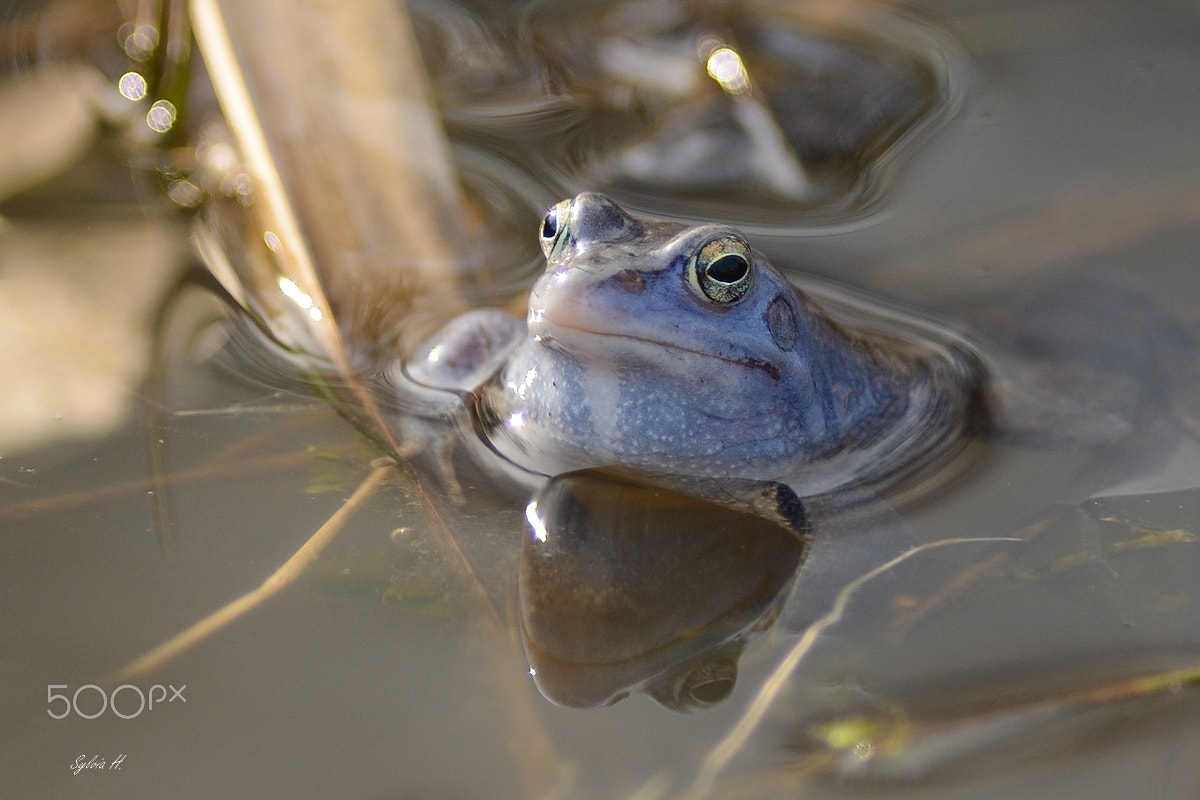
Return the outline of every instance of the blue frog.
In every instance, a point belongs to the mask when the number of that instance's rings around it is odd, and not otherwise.
[[[539,231],[547,266],[532,288],[525,322],[497,310],[479,309],[456,319],[432,337],[394,378],[402,393],[416,387],[470,395],[488,448],[532,475],[549,476],[579,469],[612,467],[642,475],[705,482],[778,482],[804,497],[829,492],[848,484],[881,486],[953,449],[966,425],[984,373],[973,347],[953,329],[896,310],[886,310],[826,286],[820,304],[785,278],[733,228],[719,224],[690,225],[635,217],[601,194],[584,193],[550,208]]]

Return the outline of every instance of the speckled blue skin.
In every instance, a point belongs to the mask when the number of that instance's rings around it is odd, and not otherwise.
[[[696,226],[635,218],[601,195],[584,193],[549,210],[541,235],[548,266],[532,288],[526,323],[494,310],[473,311],[455,320],[430,340],[406,366],[402,378],[418,386],[473,394],[487,448],[528,473],[547,476],[590,467],[612,467],[654,475],[784,482],[803,495],[891,476],[939,450],[962,429],[971,376],[951,352],[926,345],[928,330],[871,340],[836,323],[747,245],[737,230],[716,223]],[[409,401],[411,408],[427,402],[418,397]]]

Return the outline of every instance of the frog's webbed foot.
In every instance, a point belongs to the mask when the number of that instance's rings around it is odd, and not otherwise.
[[[465,496],[457,476],[453,461],[456,442],[454,436],[443,433],[436,435],[430,433],[422,435],[412,435],[411,426],[407,426],[410,434],[403,437],[397,454],[403,459],[408,462],[427,457],[432,461],[437,478],[448,499],[453,505],[460,506],[465,504]]]

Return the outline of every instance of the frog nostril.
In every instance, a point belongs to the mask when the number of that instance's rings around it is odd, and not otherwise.
[[[632,269],[625,269],[617,273],[615,277],[617,284],[626,291],[632,294],[640,294],[645,288],[645,282],[642,274]]]
[[[575,236],[581,241],[615,241],[626,238],[639,228],[635,222],[614,202],[606,196],[592,192],[584,192],[575,197],[571,205],[572,225]]]

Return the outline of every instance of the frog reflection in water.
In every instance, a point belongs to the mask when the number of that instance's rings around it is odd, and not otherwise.
[[[877,330],[853,330],[832,320],[752,249],[737,230],[718,224],[693,226],[634,218],[604,196],[587,192],[549,209],[540,234],[548,266],[531,291],[527,324],[496,311],[478,310],[453,321],[406,369],[408,379],[423,386],[478,394],[481,423],[493,448],[511,462],[543,476],[592,467],[614,467],[646,475],[728,482],[781,482],[802,496],[827,492],[851,482],[879,483],[946,450],[961,430],[977,380],[977,365],[967,348],[928,327],[863,320]]]

